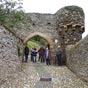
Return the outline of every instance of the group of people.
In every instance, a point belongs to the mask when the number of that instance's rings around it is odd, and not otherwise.
[[[51,64],[50,61],[51,56],[50,47],[49,46],[45,48],[43,46],[41,47],[37,50],[35,47],[31,49],[31,60],[32,62],[36,62],[37,60],[37,53],[39,57],[38,56],[38,61],[42,63],[46,62],[46,65],[50,65]],[[62,54],[62,49],[59,45],[57,49],[55,56],[56,54],[56,60],[57,64],[61,66],[62,64],[62,58],[61,60]],[[29,49],[26,45],[24,49],[24,55],[25,57],[24,61],[27,62],[28,61]]]
[[[50,51],[47,47],[46,50],[43,46],[41,47],[37,50],[35,47],[31,49],[31,60],[32,62],[36,62],[37,57],[37,53],[38,53],[38,57],[39,55],[38,60],[39,62],[44,63],[46,60],[46,64],[49,65],[50,65]]]

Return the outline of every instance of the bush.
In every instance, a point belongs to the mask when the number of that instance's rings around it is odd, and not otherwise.
[[[18,54],[19,58],[21,56],[23,56],[23,50],[22,52],[18,46]]]

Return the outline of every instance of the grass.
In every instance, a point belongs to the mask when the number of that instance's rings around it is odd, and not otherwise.
[[[36,47],[37,49],[41,46],[35,41],[31,40],[30,41],[29,40],[27,44],[29,48],[31,48]]]

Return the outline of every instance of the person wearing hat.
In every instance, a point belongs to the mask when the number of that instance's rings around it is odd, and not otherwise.
[[[62,66],[62,50],[61,46],[58,46],[57,49],[56,53],[57,61],[58,66]]]

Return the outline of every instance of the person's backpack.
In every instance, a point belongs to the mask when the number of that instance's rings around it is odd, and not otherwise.
[[[40,50],[40,54],[43,55],[45,54],[45,49],[41,48]]]
[[[35,57],[37,55],[37,51],[35,47],[33,51],[34,52],[32,52]]]

